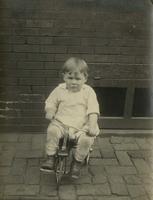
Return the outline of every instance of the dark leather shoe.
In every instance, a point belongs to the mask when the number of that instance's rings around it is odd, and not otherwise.
[[[42,171],[49,172],[53,172],[54,170],[54,166],[55,160],[54,156],[47,156],[47,159],[46,160],[42,165],[40,169]]]
[[[81,162],[74,160],[72,161],[71,170],[71,177],[74,179],[78,179],[79,178],[82,165],[82,162]]]

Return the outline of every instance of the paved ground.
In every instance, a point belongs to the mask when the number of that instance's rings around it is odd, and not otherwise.
[[[153,199],[153,159],[152,155],[153,141],[153,137],[125,137],[113,136],[97,138],[95,144],[94,150],[92,154],[89,167],[83,168],[82,170],[80,179],[72,182],[69,177],[65,177],[58,192],[56,189],[55,175],[44,174],[38,170],[44,155],[44,151],[45,135],[17,134],[0,134],[0,200],[24,200],[28,199],[35,200],[35,199],[42,200],[63,200],[61,199],[70,200],[149,200]]]

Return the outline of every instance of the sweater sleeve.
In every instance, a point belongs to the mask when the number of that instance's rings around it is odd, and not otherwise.
[[[88,92],[87,110],[87,115],[94,113],[95,113],[99,115],[100,115],[99,106],[99,105],[95,91],[90,87],[89,91]]]
[[[57,111],[58,107],[59,100],[58,99],[58,92],[59,94],[58,89],[58,87],[56,88],[52,91],[48,97],[45,102],[45,106],[46,118],[50,120],[54,117]]]

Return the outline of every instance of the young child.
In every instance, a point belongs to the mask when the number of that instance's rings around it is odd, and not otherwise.
[[[51,121],[48,127],[47,132],[47,136],[46,149],[47,159],[42,165],[40,170],[53,170],[54,166],[54,156],[58,147],[59,143],[59,139],[63,137],[64,133],[65,127],[68,127],[69,131],[69,136],[73,139],[77,139],[77,145],[72,166],[71,173],[72,178],[78,178],[80,174],[81,165],[88,153],[94,141],[95,136],[99,135],[99,130],[97,121],[99,114],[99,106],[96,95],[93,89],[85,83],[86,83],[88,76],[88,66],[84,60],[74,57],[70,57],[64,64],[62,70],[63,79],[65,83],[59,84],[51,93],[47,99],[45,103],[46,118]]]

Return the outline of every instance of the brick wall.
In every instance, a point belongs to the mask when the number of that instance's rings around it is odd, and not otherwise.
[[[43,110],[44,106],[44,100],[56,84],[60,82],[59,69],[63,62],[70,56],[80,56],[88,62],[92,72],[91,72],[89,81],[94,87],[115,80],[121,81],[150,79],[149,50],[150,39],[149,36],[150,29],[149,18],[150,1],[144,1],[112,0],[108,1],[102,0],[28,0],[1,0],[0,7],[0,128],[1,132],[19,131],[20,132],[45,132],[46,127],[46,123]]]

